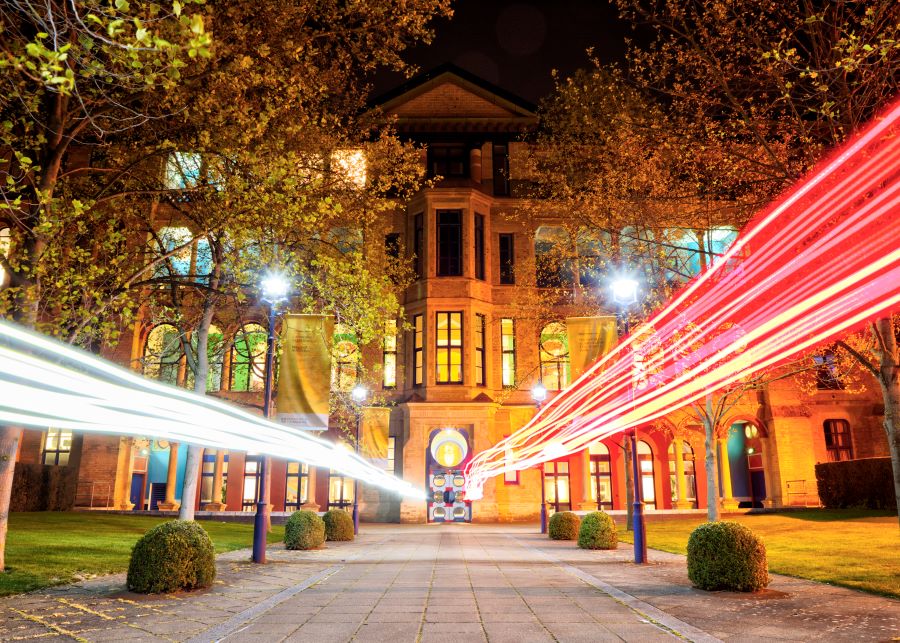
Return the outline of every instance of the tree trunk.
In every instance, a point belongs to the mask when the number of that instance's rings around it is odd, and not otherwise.
[[[623,435],[622,440],[622,446],[624,454],[625,470],[626,504],[626,531],[632,530],[633,524],[633,505],[634,501],[632,473],[631,454],[630,444],[628,438]]]
[[[878,368],[880,375],[878,379],[882,389],[884,405],[884,427],[890,451],[892,465],[894,488],[898,512],[898,520],[900,520],[900,357],[893,324],[891,318],[884,318],[876,321],[873,330],[880,345],[877,351],[879,359]]]
[[[179,514],[179,520],[194,520],[198,481],[204,447],[194,444],[189,444],[187,453]],[[215,307],[208,300],[197,333],[196,358],[194,372],[194,392],[201,395],[206,394],[209,365],[209,356],[208,352],[209,332]]]
[[[0,427],[0,572],[5,571],[5,547],[12,490],[16,456],[23,432],[21,427]]]
[[[707,513],[709,522],[715,522],[719,520],[718,483],[716,452],[716,443],[715,428],[712,418],[712,399],[710,394],[706,397],[707,413],[702,416],[705,434],[705,465],[707,485]]]

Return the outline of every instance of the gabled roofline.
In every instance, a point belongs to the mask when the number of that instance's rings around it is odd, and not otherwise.
[[[416,76],[395,88],[375,98],[370,104],[374,107],[379,107],[386,111],[401,97],[411,97],[423,93],[432,87],[438,85],[438,79],[444,76],[454,77],[463,87],[467,86],[479,95],[526,118],[532,118],[536,117],[537,106],[522,98],[475,75],[451,63],[445,63]]]

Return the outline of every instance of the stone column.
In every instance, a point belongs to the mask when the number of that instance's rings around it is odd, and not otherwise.
[[[470,151],[470,176],[472,180],[478,183],[482,183],[482,152],[480,148],[475,148]]]
[[[301,505],[301,508],[306,510],[319,511],[320,506],[316,501],[316,489],[317,467],[309,466],[308,468],[307,483],[307,501]]]
[[[761,444],[763,465],[763,471],[766,490],[766,497],[763,501],[764,508],[773,508],[775,505],[774,497],[775,493],[774,484],[770,471],[770,453],[769,438],[763,436],[760,440]]]
[[[728,512],[737,510],[738,504],[733,497],[730,467],[727,446],[727,439],[719,439],[719,458],[721,474],[722,490],[721,506],[723,511]]]
[[[581,465],[582,470],[581,481],[581,500],[575,508],[582,511],[596,511],[598,507],[597,501],[591,498],[591,486],[594,482],[590,470],[590,453],[588,447],[581,452]]]
[[[217,448],[214,468],[212,496],[213,500],[204,504],[202,508],[206,511],[223,511],[226,505],[222,500],[222,490],[225,451]]]
[[[170,451],[168,465],[166,489],[166,494],[164,502],[158,503],[158,509],[165,511],[175,511],[179,509],[181,503],[175,500],[175,495],[177,476],[178,454],[179,444],[175,442],[171,442],[169,447]]]
[[[687,488],[684,465],[683,452],[683,443],[680,439],[674,442],[675,467],[676,471],[676,500],[674,504],[674,509],[688,509],[692,508],[693,504],[687,497]]]
[[[133,447],[135,441],[133,437],[120,437],[115,484],[113,492],[114,496],[114,509],[129,511],[134,508],[134,504],[130,502],[131,481],[133,474]]]

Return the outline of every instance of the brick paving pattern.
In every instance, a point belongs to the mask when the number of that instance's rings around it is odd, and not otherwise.
[[[550,542],[530,528],[480,525],[364,526],[364,534],[354,543],[331,543],[327,549],[311,552],[269,551],[270,564],[256,567],[247,561],[247,550],[220,556],[217,583],[207,591],[167,596],[140,596],[125,592],[123,574],[0,600],[0,638],[4,641],[311,641],[317,643],[354,641],[429,642],[654,641],[828,640],[887,641],[900,635],[900,602],[810,582],[775,576],[770,593],[753,597],[724,593],[711,594],[692,589],[686,579],[683,557],[650,551],[655,564],[640,569],[629,563],[630,547],[614,552],[585,552],[570,543]]]

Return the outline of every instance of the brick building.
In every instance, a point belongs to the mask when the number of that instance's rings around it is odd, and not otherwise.
[[[402,296],[408,326],[382,348],[384,396],[391,401],[387,468],[410,482],[439,492],[442,502],[402,501],[362,485],[361,505],[363,520],[418,522],[429,520],[513,521],[537,519],[541,494],[541,469],[528,470],[489,481],[482,499],[469,505],[441,492],[461,487],[460,468],[468,457],[516,431],[535,414],[530,387],[540,379],[552,395],[571,381],[563,306],[554,321],[523,314],[523,304],[541,284],[521,277],[536,265],[541,243],[559,233],[559,215],[515,216],[526,204],[523,186],[528,181],[521,136],[537,123],[533,106],[460,70],[445,66],[418,78],[381,99],[380,109],[394,117],[401,135],[427,146],[421,157],[430,175],[445,177],[383,220],[385,242],[370,252],[402,248],[415,261],[416,279]],[[789,378],[746,396],[727,419],[731,434],[719,444],[722,506],[783,506],[818,503],[813,466],[822,461],[887,455],[878,392],[852,396],[826,380],[811,394]],[[19,469],[34,471],[65,470],[57,500],[46,500],[42,508],[74,505],[122,509],[169,509],[179,505],[186,447],[148,438],[72,434],[51,430],[26,432],[18,454]],[[703,434],[698,422],[684,411],[638,431],[642,490],[650,510],[702,508],[706,507]],[[544,465],[545,496],[553,509],[625,509],[624,455],[619,438],[610,438],[574,455]],[[262,327],[224,318],[215,321],[225,349],[213,372],[217,394],[238,403],[260,407]],[[259,455],[205,452],[196,506],[213,511],[251,511],[258,488]],[[275,460],[271,469],[273,511],[290,511],[299,507],[349,507],[353,494],[351,481],[296,463]],[[184,382],[184,364],[177,354],[161,356],[148,366],[148,346],[159,343],[168,329],[138,324],[108,357],[160,378],[167,372],[173,381]],[[17,508],[37,508],[34,489],[18,483]],[[41,473],[44,488],[54,475]]]

